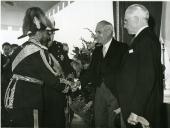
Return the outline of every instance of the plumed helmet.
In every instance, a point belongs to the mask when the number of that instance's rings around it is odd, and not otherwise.
[[[19,39],[29,35],[37,33],[35,32],[39,30],[44,30],[55,31],[60,29],[55,28],[53,23],[50,21],[41,8],[37,7],[30,7],[32,8],[28,8],[25,14],[25,17],[24,17],[22,29],[23,35],[17,38]]]

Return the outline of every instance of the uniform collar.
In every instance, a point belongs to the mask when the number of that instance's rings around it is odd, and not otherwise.
[[[30,37],[28,41],[33,43],[37,45],[41,48],[47,50],[48,50],[48,48],[40,43],[38,40],[39,39],[35,39],[37,38],[33,36],[34,37]]]

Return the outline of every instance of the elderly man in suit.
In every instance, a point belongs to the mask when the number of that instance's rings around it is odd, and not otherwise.
[[[148,25],[149,13],[147,9],[143,5],[135,4],[128,7],[125,12],[124,26],[127,30],[129,34],[134,35],[134,37],[129,44],[129,50],[125,54],[122,61],[120,76],[118,82],[118,91],[120,104],[123,115],[124,120],[126,123],[127,127],[135,127],[139,128],[143,126],[146,127],[161,128],[161,108],[163,100],[163,89],[162,80],[161,57],[161,48],[159,40],[156,36],[151,30]]]
[[[95,118],[95,127],[98,128],[115,128],[114,120],[116,115],[116,111],[119,107],[117,99],[116,79],[122,57],[124,52],[126,48],[126,45],[122,43],[117,42],[113,37],[113,28],[112,24],[104,20],[102,21],[101,21],[97,24],[95,32],[96,32],[95,38],[97,42],[101,44],[100,46],[96,46],[92,56],[92,60],[87,72],[89,73],[85,75],[89,77],[85,79],[90,81],[93,85],[96,85],[96,91],[94,104]]]

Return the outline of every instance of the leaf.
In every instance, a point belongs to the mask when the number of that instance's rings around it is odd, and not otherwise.
[[[95,38],[95,35],[92,30],[88,28],[83,28],[87,30],[91,33],[91,37],[94,38]]]

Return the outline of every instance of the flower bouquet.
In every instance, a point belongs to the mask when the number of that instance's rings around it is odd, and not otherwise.
[[[71,94],[72,102],[71,100],[70,107],[74,113],[78,114],[79,116],[83,118],[83,119],[89,127],[91,127],[94,114],[93,109],[93,102],[95,91],[95,87],[90,83],[81,83],[81,89]],[[86,28],[91,34],[93,39],[93,41],[87,41],[83,38],[81,38],[81,39],[83,46],[82,48],[76,47],[75,47],[73,51],[74,55],[74,58],[75,62],[78,62],[75,64],[79,64],[76,66],[72,66],[75,67],[75,70],[79,70],[77,71],[81,73],[78,73],[77,78],[79,78],[83,72],[87,69],[91,61],[91,57],[92,53],[95,48],[96,44],[95,40],[95,36],[93,32],[90,29]]]

